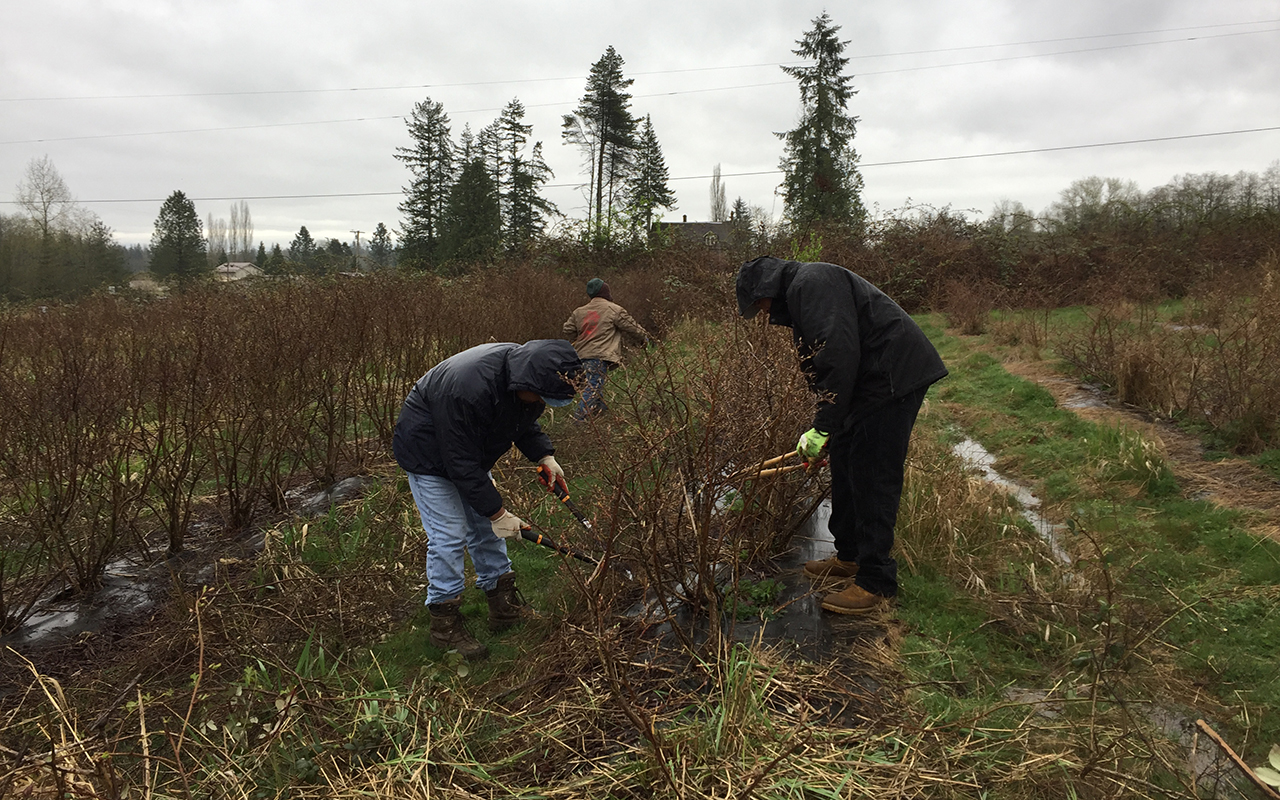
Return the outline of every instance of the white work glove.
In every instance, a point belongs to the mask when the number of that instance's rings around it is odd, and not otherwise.
[[[564,471],[552,455],[547,455],[538,461],[538,478],[549,489],[559,486],[562,491],[567,493],[567,485]]]
[[[520,538],[521,530],[530,526],[518,517],[508,511],[504,508],[496,519],[491,519],[491,526],[496,536],[503,539]]]

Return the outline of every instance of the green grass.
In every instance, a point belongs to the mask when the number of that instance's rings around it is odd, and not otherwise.
[[[865,667],[875,697],[852,730],[808,718],[809,709],[848,701],[827,666],[734,645],[679,665],[625,662],[631,684],[614,696],[598,666],[578,670],[557,634],[576,624],[572,572],[590,568],[527,542],[509,546],[520,590],[544,618],[496,635],[487,629],[486,597],[472,584],[463,594],[463,613],[492,656],[471,664],[430,645],[422,575],[421,527],[403,476],[392,472],[365,499],[274,533],[248,592],[222,595],[221,604],[243,598],[243,621],[291,591],[322,597],[361,574],[386,575],[385,603],[402,605],[393,621],[361,620],[334,627],[334,614],[280,625],[280,639],[263,645],[278,661],[238,655],[245,642],[220,643],[238,661],[216,671],[207,661],[194,724],[215,720],[221,728],[204,734],[210,775],[231,763],[249,773],[242,795],[273,797],[372,768],[403,778],[421,768],[500,795],[533,797],[581,783],[584,796],[610,796],[610,786],[640,786],[661,797],[663,768],[696,795],[737,796],[768,764],[773,771],[754,797],[838,797],[884,789],[877,779],[917,789],[936,778],[957,781],[938,796],[1040,797],[1101,796],[1110,784],[1089,784],[1085,763],[1121,764],[1177,795],[1175,777],[1143,749],[1161,746],[1162,735],[1138,734],[1140,708],[1166,704],[1206,717],[1254,764],[1280,739],[1280,675],[1274,657],[1280,638],[1280,546],[1247,533],[1243,515],[1182,496],[1167,464],[1134,431],[1089,423],[1055,406],[1048,391],[1007,374],[984,339],[950,339],[933,316],[921,318],[952,372],[929,392],[930,408],[917,425],[916,514],[934,497],[957,503],[937,511],[955,526],[901,566],[899,603],[891,620],[866,623],[888,654],[883,668]],[[1069,568],[1057,566],[1025,519],[965,483],[949,446],[969,435],[998,457],[998,471],[1033,488],[1050,518],[1070,523],[1062,543],[1078,557]],[[591,515],[611,495],[590,434],[561,415],[545,421],[569,476],[574,500]],[[495,472],[514,509],[561,543],[579,539],[578,523],[536,481],[518,457]],[[778,597],[776,580],[741,581],[726,600],[727,614],[765,616]],[[295,691],[301,712],[258,749],[215,741],[226,730],[268,725]],[[553,768],[580,755],[581,775],[538,773],[529,761]],[[618,711],[619,695],[654,722],[646,731]],[[179,719],[194,693],[189,684],[169,689]],[[1018,693],[1051,699],[1054,718],[1041,717]],[[1025,775],[1018,772],[1032,753],[1058,754]],[[554,681],[529,689],[523,684],[532,673]],[[605,632],[630,645],[628,627]],[[641,373],[617,375],[619,390]],[[152,741],[153,753],[172,746],[161,737]],[[863,666],[855,653],[837,667]],[[649,735],[664,742],[661,759]]]
[[[1252,458],[1252,461],[1267,472],[1274,480],[1280,481],[1280,449],[1270,449],[1258,454]]]
[[[1095,579],[1097,611],[1082,610],[1075,619],[1054,619],[1031,610],[1009,626],[1008,604],[1023,595],[1007,578],[1025,571],[1026,564],[995,566],[983,577],[993,596],[975,595],[959,575],[927,570],[903,577],[903,613],[913,632],[904,647],[906,662],[922,681],[964,688],[964,703],[954,703],[947,693],[927,699],[930,705],[961,715],[974,707],[973,692],[995,704],[999,688],[1008,684],[1048,686],[1075,669],[1122,669],[1132,686],[1148,686],[1154,702],[1182,699],[1160,696],[1156,677],[1137,666],[1143,658],[1173,659],[1180,682],[1200,687],[1231,713],[1219,721],[1256,761],[1280,736],[1280,672],[1274,665],[1280,636],[1280,545],[1246,532],[1241,514],[1182,497],[1166,463],[1132,431],[1092,424],[1056,407],[1046,391],[1006,373],[991,355],[972,350],[966,342],[947,339],[939,345],[952,373],[932,394],[946,410],[929,424],[955,425],[998,456],[997,468],[1006,476],[1030,485],[1057,517],[1071,520],[1076,532],[1066,543],[1083,561],[1076,567],[1112,581],[1112,607]],[[1110,624],[1114,650],[1099,657],[1099,624]],[[1145,651],[1134,658],[1123,649],[1137,641]],[[1049,625],[1049,644],[1033,632]]]
[[[1142,664],[1159,648],[1185,685],[1201,687],[1229,712],[1216,722],[1254,760],[1280,737],[1280,682],[1272,655],[1280,641],[1280,549],[1243,531],[1241,515],[1180,496],[1171,471],[1135,432],[1086,422],[1056,406],[1048,391],[1008,374],[994,357],[942,335],[935,318],[925,318],[922,325],[934,336],[952,374],[929,393],[938,410],[920,423],[920,433],[947,442],[968,434],[997,456],[999,471],[1031,486],[1054,515],[1071,520],[1075,532],[1063,542],[1082,559],[1075,568],[1094,576],[1094,593],[1082,598],[1048,590],[1053,601],[1076,607],[1072,613],[1046,613],[1026,587],[1053,577],[1029,547],[1009,547],[1006,556],[987,559],[980,576],[986,589],[976,592],[970,576],[939,560],[902,570],[899,616],[906,630],[900,659],[914,688],[907,695],[915,711],[938,726],[955,726],[986,743],[974,763],[996,771],[1020,758],[1019,745],[1003,742],[1000,731],[1014,731],[1028,712],[1008,699],[1010,690],[1045,692],[1066,703],[1065,718],[1086,725],[1079,701],[1100,676],[1122,681],[1131,699],[1169,702],[1163,683]],[[346,691],[397,691],[426,682],[466,693],[509,681],[570,603],[560,555],[523,542],[510,547],[521,590],[548,618],[496,636],[486,629],[486,598],[473,586],[465,591],[463,610],[478,638],[491,647],[491,658],[471,665],[428,644],[429,617],[420,602],[405,622],[368,646],[353,648],[341,663]],[[690,757],[710,759],[724,751],[727,726],[756,724],[769,713],[731,663],[724,694],[686,712],[668,733],[681,735]],[[312,527],[302,560],[317,570],[329,569],[373,553],[386,557],[394,539],[366,520],[376,504],[367,504],[351,518],[334,515]],[[503,477],[503,490],[525,501],[525,516],[558,540],[568,539],[577,522],[523,472]],[[591,453],[561,448],[575,500],[587,508],[607,489],[589,469]],[[769,581],[739,584],[728,612],[753,617],[771,604],[777,588]],[[584,446],[564,418],[547,424],[554,440]],[[1037,536],[1017,517],[1003,517],[1009,535],[1034,544]],[[475,734],[481,740],[503,735],[500,729],[482,725]],[[1114,583],[1110,596],[1099,587],[1099,574]],[[618,767],[646,772],[642,761]],[[883,747],[887,764],[899,757]],[[403,489],[397,502],[411,510]]]

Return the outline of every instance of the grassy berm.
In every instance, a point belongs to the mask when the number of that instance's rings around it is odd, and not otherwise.
[[[812,408],[786,337],[734,320],[673,325],[663,340],[611,376],[609,414],[578,426],[559,413],[544,420],[570,476],[573,500],[596,522],[593,539],[537,484],[530,466],[510,457],[494,473],[510,504],[554,539],[608,558],[600,570],[523,542],[512,547],[521,589],[542,617],[499,636],[486,631],[483,593],[468,588],[463,611],[493,655],[473,664],[429,646],[421,576],[425,542],[405,482],[389,461],[373,465],[374,489],[318,519],[279,521],[256,558],[223,559],[203,587],[175,586],[150,620],[33,653],[5,653],[6,695],[0,725],[0,797],[79,798],[942,798],[1263,797],[1206,729],[1255,767],[1280,740],[1280,546],[1248,532],[1248,518],[1182,494],[1158,446],[1132,431],[1084,422],[1036,385],[1009,376],[982,337],[950,337],[937,317],[920,318],[952,372],[931,390],[915,434],[898,531],[902,592],[896,607],[868,618],[832,622],[830,655],[817,656],[781,640],[732,636],[736,619],[780,613],[770,601],[771,560],[785,551],[797,517],[825,492],[821,475],[733,480],[734,471],[788,450]],[[1038,514],[1056,525],[1056,553],[1010,493],[961,460],[954,446],[973,439],[995,456],[995,469],[1039,497]],[[689,602],[644,613],[645,587],[678,584]]]

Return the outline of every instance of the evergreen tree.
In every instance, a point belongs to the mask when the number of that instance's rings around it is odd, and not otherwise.
[[[267,252],[264,243],[260,241],[255,258],[255,264],[260,268],[265,266],[267,259]]]
[[[317,247],[314,262],[313,271],[317,273],[338,272],[352,268],[353,255],[350,245],[336,238],[331,237],[324,242],[322,246]]]
[[[377,225],[370,241],[370,254],[375,263],[382,267],[389,266],[392,250],[392,246],[390,233],[384,224],[380,222]]]
[[[96,219],[90,223],[84,242],[85,248],[85,263],[84,272],[87,286],[122,286],[128,281],[128,275],[123,248],[114,241],[113,231],[101,221]]]
[[[651,232],[656,210],[660,208],[671,209],[675,203],[675,195],[668,185],[668,172],[662,150],[652,123],[651,116],[646,115],[642,126],[635,158],[635,168],[628,182],[630,213],[633,225],[642,228],[646,236]]]
[[[289,260],[305,268],[314,267],[317,247],[315,241],[304,224],[300,229],[290,244],[288,254]]]
[[[500,193],[504,181],[503,144],[499,120],[495,121],[481,130],[476,142],[476,157],[482,161],[489,173],[491,180]]]
[[[506,232],[508,250],[521,251],[535,238],[545,231],[548,218],[559,213],[555,205],[540,194],[540,189],[554,174],[543,158],[541,142],[536,142],[528,159],[518,155],[511,163],[511,181],[508,197],[508,218]]]
[[[501,241],[501,221],[498,192],[489,169],[482,159],[476,158],[466,164],[450,192],[449,201],[444,218],[441,240],[441,254],[445,259],[462,262],[488,260],[498,251]]]
[[[401,245],[408,258],[428,263],[434,258],[450,190],[454,180],[455,148],[450,138],[449,120],[441,103],[428,99],[415,106],[408,126],[413,146],[397,148],[395,157],[404,163],[411,173],[411,183],[405,190],[405,200],[398,206],[404,217],[401,226]]]
[[[535,143],[530,155],[526,158],[525,151],[533,126],[524,123],[525,108],[518,99],[512,99],[503,110],[498,120],[491,127],[496,152],[494,176],[499,190],[503,237],[508,250],[519,250],[545,229],[547,216],[557,213],[554,204],[539,195],[540,189],[553,174],[542,155],[541,142]]]
[[[497,168],[494,175],[499,192],[504,235],[510,242],[511,236],[513,210],[512,205],[515,164],[522,156],[524,149],[532,130],[532,125],[524,123],[525,108],[517,98],[511,100],[503,109],[499,117],[494,123],[496,144],[498,152],[496,160]]]
[[[610,240],[616,202],[622,199],[619,190],[630,173],[637,144],[635,134],[637,122],[629,110],[631,95],[626,91],[635,81],[622,77],[623,60],[610,45],[604,54],[592,67],[588,77],[586,90],[575,113],[564,116],[562,130],[564,140],[579,147],[588,160],[590,167],[589,191],[593,205],[588,207],[588,232],[598,244]]]
[[[731,236],[735,245],[744,246],[750,243],[751,234],[752,214],[744,199],[740,196],[735,199],[729,215],[729,221],[731,228]]]
[[[460,140],[455,152],[457,162],[464,165],[474,158],[479,156],[478,146],[475,135],[471,131],[470,123],[466,123],[460,136]]]
[[[264,272],[269,275],[282,275],[286,273],[288,268],[286,256],[278,243],[274,243],[270,254],[263,265]]]
[[[208,272],[206,248],[201,221],[196,213],[194,205],[181,191],[174,191],[163,203],[156,222],[151,242],[151,257],[150,270],[158,277],[175,279],[181,284],[185,284]]]
[[[785,143],[781,167],[784,173],[783,188],[786,215],[793,225],[803,227],[818,222],[861,225],[866,215],[860,197],[863,182],[856,166],[858,157],[853,145],[858,118],[847,113],[848,102],[855,92],[850,86],[851,77],[842,73],[849,59],[841,56],[847,43],[836,36],[841,27],[832,24],[830,16],[825,12],[813,21],[813,28],[804,35],[793,52],[802,58],[815,62],[812,66],[782,67],[783,71],[798,80],[802,107],[799,124],[792,130],[778,135]]]

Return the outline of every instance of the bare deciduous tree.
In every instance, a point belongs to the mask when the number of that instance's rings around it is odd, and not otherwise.
[[[228,246],[228,224],[225,219],[214,218],[210,212],[206,219],[206,227],[207,255],[210,266],[216,266],[231,258]]]
[[[82,215],[64,181],[48,156],[30,161],[23,179],[18,185],[16,192],[16,201],[27,213],[43,237],[47,238],[51,232],[75,227]]]
[[[724,222],[728,220],[728,206],[726,200],[726,189],[721,180],[721,164],[715,164],[710,189],[710,222]]]
[[[242,200],[232,204],[230,222],[227,232],[228,240],[228,257],[239,261],[251,261],[253,256],[253,249],[254,229],[247,201]]]

